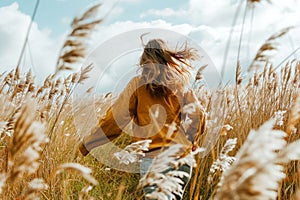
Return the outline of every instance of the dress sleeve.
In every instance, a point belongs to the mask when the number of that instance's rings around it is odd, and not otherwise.
[[[128,84],[125,89],[121,92],[116,101],[111,105],[107,111],[105,116],[99,120],[99,126],[94,133],[85,137],[83,140],[83,144],[88,152],[94,148],[109,142],[114,139],[118,137],[122,132],[128,123],[131,121],[132,117],[136,115],[136,108],[137,100],[136,96],[137,78],[133,78]]]
[[[204,133],[206,126],[206,115],[205,111],[203,107],[199,102],[193,91],[194,90],[189,89],[185,94],[184,103],[182,110],[183,117],[182,119],[185,124],[186,135],[187,135],[190,141],[195,142],[197,141],[199,136]]]

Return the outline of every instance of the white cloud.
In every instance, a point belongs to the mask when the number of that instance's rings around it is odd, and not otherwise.
[[[138,29],[155,28],[159,28],[174,31],[180,34],[187,35],[193,40],[197,42],[207,53],[215,64],[219,71],[222,67],[225,48],[234,15],[238,6],[239,1],[225,0],[217,0],[217,2],[213,2],[205,0],[190,0],[186,10],[176,10],[169,8],[158,10],[151,9],[141,15],[144,17],[151,15],[164,17],[168,17],[169,21],[159,20],[144,22],[122,21],[100,27],[91,40],[93,45],[100,44],[108,39],[125,32]],[[261,44],[272,34],[284,27],[290,25],[299,24],[300,17],[299,13],[300,5],[292,0],[287,0],[293,2],[277,1],[273,4],[264,3],[256,5],[252,31],[250,27],[250,13],[248,12],[244,29],[240,60],[245,70],[256,53]],[[243,9],[241,9],[236,26],[233,33],[226,65],[227,77],[233,79],[237,56],[237,52],[241,28]],[[115,73],[111,71],[105,74],[105,87],[110,87],[109,85],[113,84],[116,77],[126,74],[126,69],[132,69],[134,59],[123,59],[124,63],[120,69],[117,65]],[[286,36],[279,41],[283,44],[273,60],[276,64],[279,62],[292,51]],[[135,41],[137,46],[139,42],[138,34],[133,38],[127,38],[115,45],[114,48],[121,48],[126,43]],[[296,46],[300,43],[299,38],[294,36],[299,35],[299,30],[293,30],[289,36]],[[177,24],[170,18],[178,16],[188,19],[186,24]],[[169,35],[159,35],[155,34],[151,37],[161,37],[170,41]],[[110,47],[108,51],[99,56],[105,57],[105,53],[110,54],[114,49]],[[241,6],[244,8],[245,4]]]
[[[21,49],[25,39],[25,35],[30,21],[30,16],[24,14],[19,11],[19,7],[17,3],[14,3],[9,6],[0,8],[0,19],[6,19],[4,20],[0,20],[0,37],[2,40],[0,48],[0,62],[2,71],[6,71],[10,70],[16,66],[20,55]],[[38,79],[41,80],[48,75],[53,72],[59,48],[58,43],[59,45],[62,39],[52,39],[49,35],[51,30],[43,29],[44,30],[39,29],[38,25],[34,22],[32,26],[31,33],[28,41],[29,45],[27,46],[26,51],[24,56],[25,60],[21,65],[23,71],[28,70],[31,66]],[[32,59],[34,66],[32,65],[30,56],[29,51],[31,53]]]
[[[188,14],[186,10],[180,9],[182,10],[175,10],[170,8],[166,8],[161,10],[154,9],[150,9],[145,12],[141,14],[140,15],[141,18],[144,18],[150,16],[167,17],[173,17],[184,16]]]
[[[232,19],[234,15],[237,4],[237,1],[234,5],[230,0],[217,0],[213,1],[201,0],[190,0],[188,6],[188,13],[187,17],[191,20],[193,24],[203,25],[214,26],[230,26],[231,24]]]
[[[122,32],[134,29],[152,27],[167,29],[177,32],[184,35],[188,35],[191,39],[196,41],[207,53],[215,64],[219,71],[223,64],[224,54],[226,45],[230,31],[233,18],[239,2],[228,0],[218,0],[218,2],[212,2],[205,0],[189,0],[187,12],[176,11],[170,8],[159,10],[155,10],[151,9],[141,15],[142,18],[150,15],[163,16],[175,16],[180,13],[190,23],[182,24],[175,24],[161,20],[157,20],[149,22],[141,22],[137,23],[131,21],[119,22],[103,28],[99,33],[102,37],[98,42],[103,41],[107,38],[115,36]],[[240,60],[243,68],[245,71],[259,48],[269,36],[277,32],[282,28],[291,25],[299,24],[300,20],[300,13],[296,11],[300,9],[299,2],[294,5],[281,1],[274,5],[269,3],[256,4],[254,20],[252,29],[250,26],[250,15],[249,10],[246,18],[242,42]],[[234,79],[234,73],[237,60],[238,49],[242,24],[242,18],[243,10],[242,8],[233,32],[226,64],[226,75],[227,79]],[[300,38],[296,36],[299,35],[299,29],[293,29],[289,35],[282,38],[277,42],[281,45],[278,52],[274,54],[273,62],[277,64],[287,56],[292,50],[289,40],[293,40],[294,48],[298,47],[297,44],[300,44]],[[241,6],[244,8],[245,4]]]
[[[107,58],[116,51],[126,47],[126,43],[131,43],[137,46],[140,45],[139,37],[142,33],[147,32],[147,28],[158,28],[176,32],[179,34],[186,35],[200,45],[210,57],[218,69],[222,67],[224,53],[226,44],[230,30],[233,16],[238,5],[230,0],[216,0],[219,2],[212,2],[205,0],[190,0],[187,6],[187,11],[181,10],[177,11],[170,8],[164,9],[162,11],[154,10],[148,10],[143,16],[151,15],[164,16],[170,17],[180,15],[188,20],[186,24],[180,24],[172,23],[172,21],[158,20],[145,22],[121,21],[110,24],[102,24],[93,35],[90,42],[92,52],[96,47],[113,37],[117,37],[119,34],[138,29],[144,29],[144,32],[140,31],[133,36],[136,38],[124,38],[112,46],[101,52],[100,58]],[[250,14],[248,13],[244,29],[244,34],[242,43],[241,56],[242,65],[245,69],[262,43],[272,34],[284,27],[290,25],[296,25],[300,23],[300,13],[296,11],[300,10],[300,3],[292,0],[285,1],[277,1],[272,4],[258,4],[256,5],[252,31],[250,37]],[[25,31],[29,23],[30,17],[20,12],[18,8],[18,4],[14,2],[11,6],[0,8],[0,19],[7,19],[0,21],[0,37],[3,41],[0,47],[0,64],[8,69],[16,64],[25,35]],[[62,37],[54,39],[49,37],[49,30],[41,30],[34,22],[30,39],[30,46],[33,56],[34,63],[37,72],[37,76],[42,77],[53,71],[59,48],[62,43]],[[231,46],[226,67],[228,76],[234,77],[230,73],[234,73],[242,19],[242,9],[239,18],[233,33]],[[123,68],[113,68],[104,76],[105,84],[104,86],[108,88],[114,83],[114,79],[118,76],[126,74],[126,70],[133,67],[138,61],[138,52],[130,58],[121,58]],[[299,32],[299,28],[291,31],[289,35],[278,41],[282,44],[279,52],[274,60],[277,63],[292,51],[291,40],[295,49],[300,43]],[[166,32],[163,34],[154,33],[156,34],[145,36],[146,40],[152,37],[160,37],[173,42],[183,38],[172,38]],[[115,16],[119,15],[123,13],[123,9],[120,8],[113,12]],[[99,70],[91,74],[96,78],[103,72]],[[103,10],[109,10],[110,6],[108,4]],[[27,65],[31,66],[27,55]]]
[[[241,1],[225,0],[218,0],[214,1],[202,0],[190,0],[186,5],[186,12],[170,8],[166,8],[161,10],[155,10],[151,9],[141,15],[141,17],[153,15],[162,16],[176,16],[177,13],[180,13],[192,27],[189,34],[193,39],[197,40],[200,44],[209,54],[214,60],[218,68],[222,67],[224,53],[234,16]],[[253,26],[251,29],[251,12],[249,9],[247,12],[244,28],[240,59],[243,67],[246,68],[257,51],[267,38],[287,26],[300,25],[300,13],[298,12],[300,8],[300,2],[293,0],[282,0],[269,3],[265,1],[255,4],[253,22]],[[227,68],[234,68],[238,49],[239,41],[246,1],[241,4],[235,28],[232,36],[228,58],[226,64]],[[274,63],[278,63],[286,57],[293,49],[297,48],[300,43],[298,36],[300,32],[299,28],[296,28],[287,35],[279,40],[280,48],[274,59]],[[171,22],[173,18],[168,18]]]
[[[142,51],[142,45],[139,37],[144,33],[150,32],[150,34],[144,37],[145,42],[150,39],[159,38],[166,40],[171,48],[175,48],[179,43],[179,45],[186,41],[186,35],[191,39],[192,46],[199,48],[198,44],[200,44],[200,50],[201,55],[206,55],[206,52],[210,58],[210,59],[203,59],[200,63],[199,61],[195,67],[199,67],[204,64],[211,64],[209,69],[207,71],[210,84],[218,78],[212,74],[218,73],[211,63],[211,60],[215,63],[222,62],[218,60],[220,57],[220,47],[216,48],[214,46],[219,40],[220,37],[218,31],[207,26],[194,26],[187,24],[174,25],[163,20],[155,20],[148,22],[138,22],[128,21],[118,22],[113,24],[101,26],[94,34],[91,40],[91,54],[87,59],[83,65],[86,65],[92,62],[96,65],[91,74],[92,78],[87,81],[84,90],[92,86],[98,85],[101,91],[109,92],[113,89],[117,81],[122,79],[123,87],[136,72],[140,54]],[[194,37],[193,33],[197,36],[202,34],[205,35],[206,39]],[[211,52],[207,51],[206,46],[211,47]]]
[[[165,27],[167,29],[172,28],[170,27],[176,28],[180,30],[182,25],[172,26],[172,24],[168,23],[163,20],[156,20],[148,22],[143,22],[123,21],[119,21],[115,23],[103,26],[98,27],[98,31],[93,34],[93,41],[97,41],[97,43],[101,43],[109,39],[122,33],[138,29],[145,28],[161,28]],[[190,25],[186,25],[187,28]]]

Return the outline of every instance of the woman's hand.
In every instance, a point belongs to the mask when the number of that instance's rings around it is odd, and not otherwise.
[[[78,146],[80,153],[84,156],[85,156],[89,154],[89,152],[86,148],[84,144],[82,142],[79,144],[79,148]]]

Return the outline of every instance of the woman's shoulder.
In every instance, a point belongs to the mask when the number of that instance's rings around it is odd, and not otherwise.
[[[124,89],[127,90],[134,91],[138,89],[141,85],[142,84],[141,82],[141,78],[140,76],[136,76],[132,78],[128,83],[126,88]]]
[[[140,81],[140,77],[138,76],[134,76],[136,77],[131,78],[127,85],[130,86],[138,85]]]

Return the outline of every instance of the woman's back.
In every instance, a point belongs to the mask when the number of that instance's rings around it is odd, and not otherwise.
[[[136,141],[147,139],[152,139],[149,149],[150,153],[155,150],[162,149],[175,143],[179,143],[188,148],[192,146],[196,136],[204,131],[205,121],[205,116],[204,112],[192,90],[188,89],[189,79],[190,74],[187,68],[191,68],[191,65],[186,61],[195,59],[198,55],[192,49],[187,47],[179,51],[172,51],[168,49],[164,41],[157,39],[149,41],[145,46],[140,62],[141,75],[133,78],[118,97],[108,110],[104,118],[100,119],[99,126],[96,132],[84,138],[84,142],[85,148],[89,151],[98,146],[106,143],[119,136],[129,122],[133,119],[133,134]],[[184,108],[189,105],[193,108],[193,112],[185,113]]]
[[[204,120],[204,112],[199,105],[197,100],[191,90],[184,91],[182,88],[174,92],[169,92],[165,95],[154,95],[148,90],[148,85],[142,77],[135,77],[131,82],[127,88],[134,91],[128,91],[127,94],[131,94],[129,98],[122,98],[124,100],[129,99],[129,109],[130,115],[133,119],[133,134],[136,141],[147,139],[151,139],[152,141],[149,148],[149,153],[156,149],[169,146],[175,143],[179,143],[190,146],[192,141],[187,140],[193,137],[192,136],[188,137],[187,132],[182,125],[184,118],[186,117],[182,109],[185,105],[192,104],[196,104],[194,112],[189,114],[189,119],[192,120],[196,127],[193,128],[199,129],[198,125],[201,124],[199,120]],[[198,130],[192,130],[196,132],[188,134],[195,134]],[[152,153],[150,154],[154,155],[157,153]]]
[[[186,89],[189,82],[189,72],[186,68],[191,67],[186,60],[191,60],[197,55],[191,49],[186,47],[180,51],[172,51],[167,48],[165,42],[159,39],[155,39],[148,42],[145,46],[139,64],[142,72],[140,76],[134,77],[125,88],[108,110],[105,116],[99,121],[99,127],[96,132],[84,138],[83,144],[80,146],[81,152],[85,155],[94,148],[110,141],[119,136],[130,121],[133,121],[132,126],[133,134],[135,141],[146,140],[151,140],[149,148],[141,162],[140,167],[140,171],[141,175],[146,176],[154,157],[166,148],[174,144],[181,144],[181,150],[178,156],[183,156],[192,151],[199,134],[204,133],[205,123],[205,113],[191,89]],[[183,171],[187,177],[180,177],[181,181],[180,186],[183,192],[190,177],[192,169],[191,163],[174,168],[170,165],[163,173],[175,171],[182,174]],[[152,185],[145,184],[143,188],[146,198],[157,189],[157,185]],[[178,200],[182,195],[176,191],[172,191]],[[166,198],[171,199],[173,195],[167,194]]]

